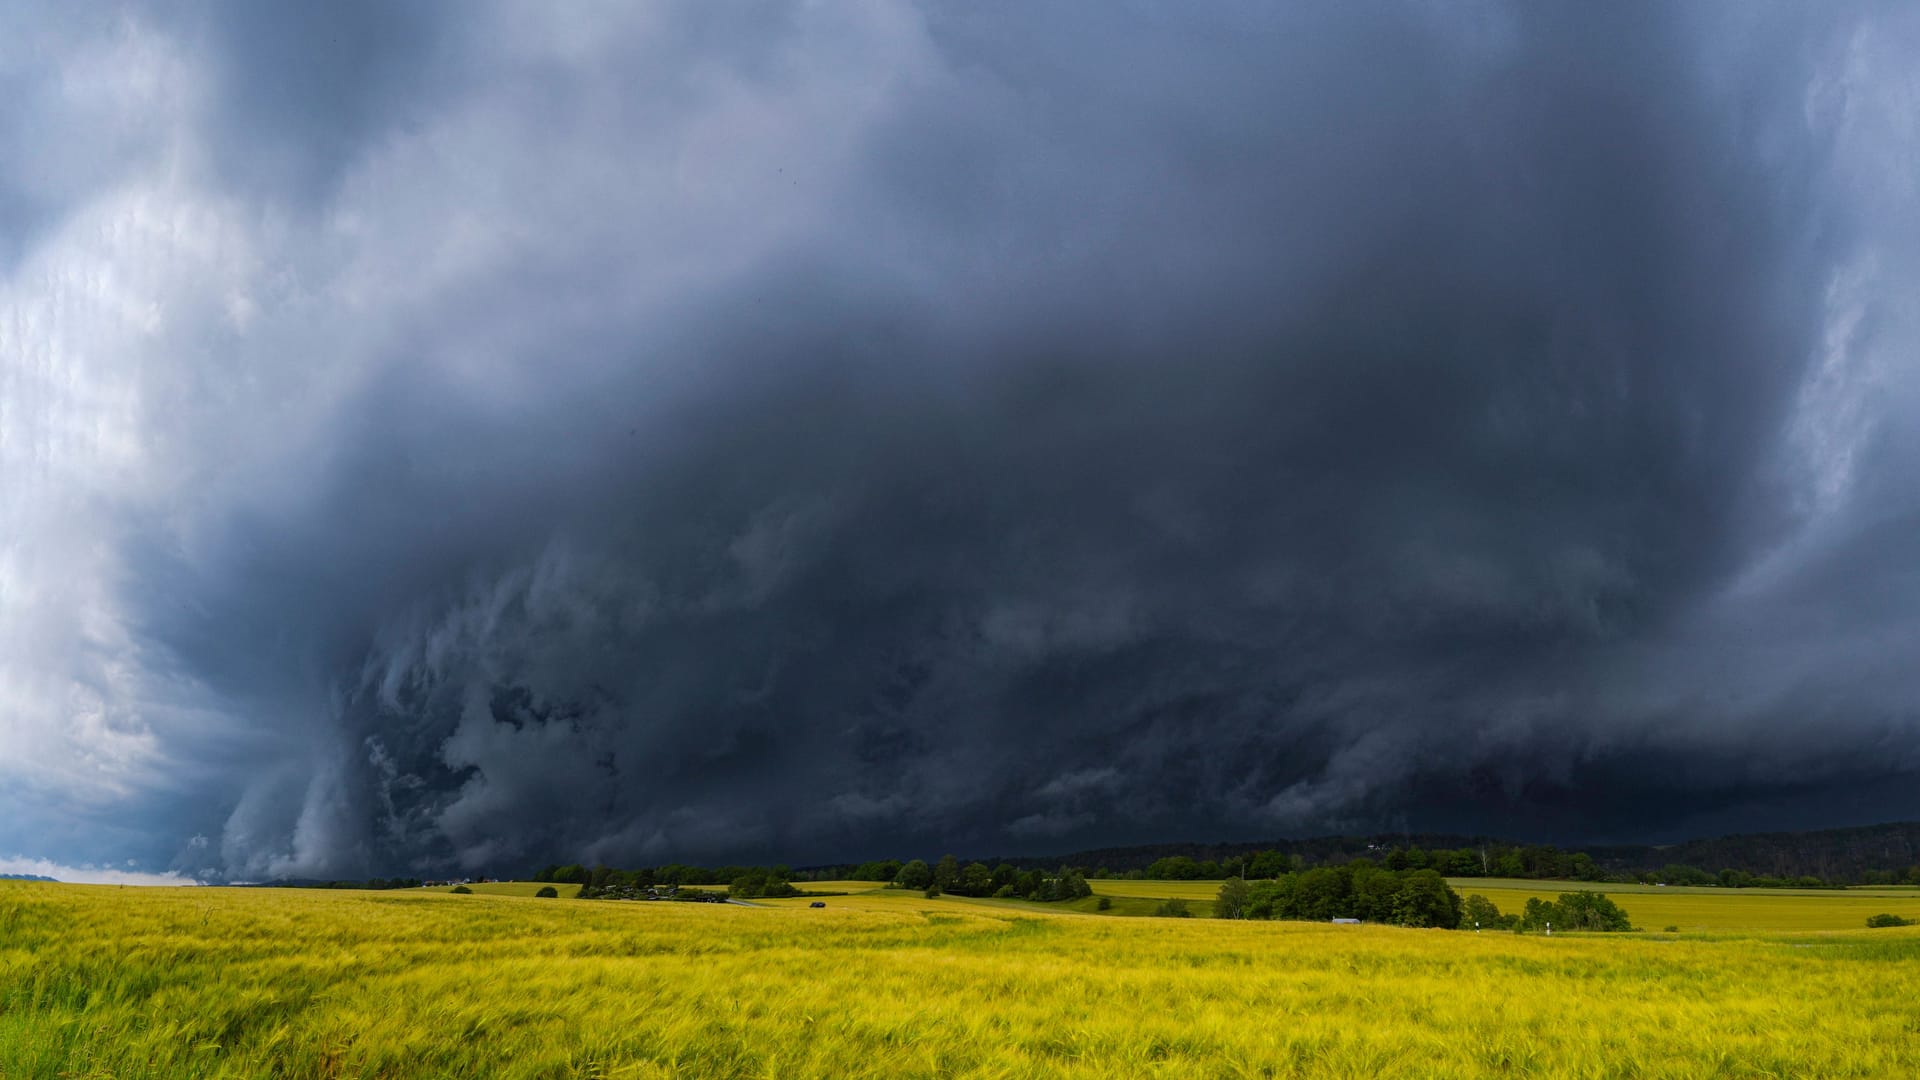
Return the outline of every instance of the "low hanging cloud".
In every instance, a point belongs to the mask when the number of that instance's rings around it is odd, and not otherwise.
[[[164,18],[25,12],[0,53],[0,84],[18,90],[1,134],[0,230],[0,851],[216,880],[522,869],[548,860],[823,859],[1401,827],[1604,840],[1913,816],[1916,622],[1916,398],[1914,13],[1894,4],[1785,9],[1517,4],[993,10],[771,3],[737,17],[695,4],[608,11],[344,4],[292,23],[237,5],[192,5]]]

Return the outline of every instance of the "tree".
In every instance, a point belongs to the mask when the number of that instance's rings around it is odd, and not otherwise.
[[[473,891],[467,886],[463,884],[454,886],[450,891],[453,894],[470,895]]]
[[[1519,929],[1538,931],[1551,927],[1567,931],[1619,932],[1632,929],[1628,916],[1612,899],[1598,892],[1584,890],[1561,894],[1555,902],[1547,902],[1534,897],[1529,899],[1519,923]]]
[[[535,893],[535,898],[558,898],[558,891],[551,885],[545,885]]]
[[[1246,876],[1250,878],[1269,879],[1276,878],[1291,868],[1289,858],[1276,850],[1265,850],[1255,854],[1248,867]]]
[[[1883,913],[1868,917],[1865,924],[1870,928],[1880,928],[1912,925],[1912,921],[1897,915],[1888,913]]]
[[[993,890],[992,871],[982,863],[974,862],[969,864],[962,870],[959,883],[955,891],[967,896],[982,897],[989,895]]]
[[[961,874],[960,866],[955,855],[948,854],[939,860],[938,864],[933,869],[933,881],[943,892],[952,891],[959,882]]]
[[[1062,867],[1053,881],[1053,899],[1065,901],[1079,899],[1092,895],[1092,889],[1080,872],[1072,868]]]
[[[1518,925],[1518,929],[1537,931],[1550,928],[1557,915],[1554,904],[1536,897],[1531,897],[1526,902]]]
[[[1184,856],[1174,856],[1157,860],[1148,866],[1144,876],[1153,880],[1198,880],[1204,876],[1201,865],[1191,858]]]
[[[862,863],[850,873],[851,880],[892,882],[900,872],[902,865],[898,860],[879,860]]]
[[[1561,894],[1554,906],[1558,913],[1557,924],[1570,931],[1590,931],[1623,932],[1632,929],[1627,914],[1609,897],[1596,891],[1582,890],[1576,892]]]
[[[932,872],[925,861],[916,859],[904,864],[894,879],[894,885],[907,889],[925,889],[934,882]]]
[[[1471,894],[1463,902],[1458,928],[1464,930],[1487,929],[1509,929],[1516,920],[1510,916],[1503,916],[1493,902],[1481,894]]]
[[[1429,869],[1411,871],[1403,879],[1393,898],[1391,921],[1400,926],[1452,928],[1458,925],[1461,912],[1461,901],[1437,871]]]
[[[1351,872],[1344,867],[1315,867],[1299,874],[1292,893],[1292,910],[1282,915],[1276,908],[1276,917],[1286,917],[1320,921],[1348,915],[1350,908]]]
[[[1217,918],[1230,919],[1243,919],[1248,917],[1247,911],[1251,898],[1251,888],[1244,879],[1234,878],[1224,881],[1220,888],[1214,907],[1214,913]]]
[[[1344,910],[1331,910],[1329,916],[1351,916],[1367,921],[1396,923],[1396,898],[1407,875],[1356,863],[1357,868],[1352,871],[1350,896]]]
[[[1030,899],[1042,900],[1046,898],[1044,894],[1047,882],[1044,874],[1037,870],[1029,870],[1018,875],[1013,884],[1016,895]]]

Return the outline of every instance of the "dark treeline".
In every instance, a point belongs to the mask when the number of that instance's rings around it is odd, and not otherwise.
[[[1264,878],[1313,865],[1341,865],[1359,858],[1369,860],[1390,871],[1431,870],[1450,877],[1502,877],[1604,881],[1606,874],[1590,856],[1582,852],[1567,853],[1549,845],[1506,846],[1489,845],[1442,848],[1375,845],[1356,857],[1337,855],[1316,861],[1278,848],[1262,850],[1217,861],[1174,856],[1158,859],[1139,872],[1142,878],[1161,880],[1196,880],[1239,876]]]
[[[1356,859],[1337,858],[1322,865],[1340,865],[1363,860],[1393,871],[1430,869],[1454,879],[1483,877],[1730,887],[1817,888],[1843,885],[1812,876],[1793,878],[1758,876],[1730,868],[1713,873],[1690,865],[1672,864],[1644,872],[1610,872],[1586,852],[1564,852],[1552,845],[1489,846],[1450,848],[1392,847],[1372,850]],[[1200,861],[1184,856],[1165,857],[1123,876],[1153,880],[1206,880],[1230,877],[1267,878],[1306,867],[1301,857],[1276,850],[1266,850],[1218,861]]]
[[[1903,822],[1856,827],[1799,832],[1744,834],[1690,841],[1664,847],[1592,847],[1595,858],[1612,871],[1629,872],[1670,864],[1733,869],[1756,877],[1794,880],[1810,877],[1836,883],[1878,885],[1901,884],[1920,885],[1920,822]]]
[[[1270,851],[1290,857],[1295,867],[1335,865],[1357,858],[1379,859],[1397,848],[1409,854],[1451,852],[1447,865],[1434,867],[1453,877],[1486,876],[1659,883],[1775,886],[1920,884],[1920,823],[1908,822],[1803,832],[1744,834],[1665,845],[1590,845],[1573,852],[1554,846],[1451,834],[1396,834],[1327,837],[1228,844],[1184,843],[1098,849],[1034,859],[1006,859],[1017,867],[1067,865],[1105,868],[1114,876],[1144,875],[1154,863],[1178,857],[1223,868]],[[1583,856],[1595,869],[1573,865],[1576,856]]]
[[[992,869],[978,861],[962,866],[954,855],[947,855],[931,866],[920,859],[901,864],[892,861],[864,864],[855,868],[855,880],[881,880],[896,888],[921,890],[929,897],[950,893],[955,895],[1046,902],[1076,900],[1093,895],[1082,870],[1063,866],[1051,871],[1036,869],[1022,870],[1005,861]],[[897,868],[890,878],[883,875],[890,866]]]

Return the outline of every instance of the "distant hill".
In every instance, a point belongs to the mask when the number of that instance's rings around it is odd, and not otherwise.
[[[1185,856],[1200,861],[1219,861],[1270,849],[1297,856],[1307,863],[1342,861],[1393,847],[1458,848],[1486,845],[1514,846],[1507,842],[1484,837],[1429,833],[1425,834],[1386,834],[1355,836],[1330,836],[1291,840],[1281,839],[1251,842],[1205,843],[1173,843],[1093,849],[1060,856],[1004,860],[1017,866],[1048,867],[1067,865],[1095,868],[1104,867],[1117,873],[1143,868],[1162,858]],[[989,860],[991,866],[1001,860]]]
[[[1899,822],[1834,829],[1728,835],[1667,845],[1563,845],[1564,852],[1585,851],[1608,873],[1654,872],[1674,863],[1715,873],[1727,868],[1753,875],[1785,878],[1813,876],[1831,881],[1858,882],[1871,872],[1901,871],[1920,865],[1920,822]],[[1004,861],[1023,868],[1069,865],[1123,872],[1144,868],[1162,858],[1184,856],[1200,861],[1218,861],[1268,849],[1298,856],[1307,863],[1339,862],[1397,847],[1427,849],[1538,847],[1496,838],[1446,834],[1378,834],[1248,842],[1191,842],[1103,848],[1052,856],[985,860],[991,865]]]
[[[1613,871],[1656,870],[1668,864],[1690,865],[1714,871],[1727,867],[1757,875],[1788,877],[1810,875],[1837,881],[1856,881],[1871,871],[1892,871],[1920,865],[1920,822],[1902,822],[1814,831],[1742,834],[1663,845],[1599,846],[1584,848],[1602,867]]]
[[[57,879],[38,875],[14,874],[0,874],[0,880],[38,881],[39,882],[57,882]]]

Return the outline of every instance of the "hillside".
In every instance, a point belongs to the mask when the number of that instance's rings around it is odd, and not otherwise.
[[[1789,877],[1814,876],[1833,881],[1860,882],[1872,873],[1899,872],[1920,865],[1920,822],[1897,822],[1863,826],[1809,831],[1756,833],[1697,839],[1669,845],[1560,845],[1564,851],[1584,851],[1609,873],[1651,872],[1675,863],[1713,872],[1731,869],[1758,876]],[[1297,856],[1308,864],[1339,862],[1395,848],[1449,849],[1472,848],[1517,848],[1529,846],[1497,838],[1427,833],[1339,836],[1228,843],[1189,842],[1101,848],[1050,856],[982,860],[994,865],[1003,860],[1019,867],[1079,866],[1089,868],[1103,867],[1117,873],[1144,868],[1159,859],[1184,856],[1200,861],[1220,861],[1270,849]]]

